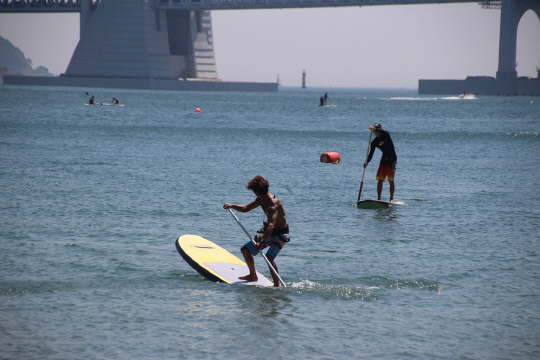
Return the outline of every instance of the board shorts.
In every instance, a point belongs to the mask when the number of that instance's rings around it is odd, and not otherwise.
[[[383,181],[383,182],[387,180],[390,181],[394,181],[395,173],[396,169],[397,161],[394,161],[391,168],[388,164],[380,164],[379,168],[376,175],[376,180]]]
[[[269,247],[265,255],[270,256],[274,259],[276,258],[283,247],[290,239],[289,234],[283,234],[279,235],[273,235],[268,239],[266,243],[269,243],[268,247]],[[254,242],[250,240],[245,243],[243,247],[247,249],[253,256],[257,256],[259,252],[256,248]],[[255,241],[255,236],[254,239]]]

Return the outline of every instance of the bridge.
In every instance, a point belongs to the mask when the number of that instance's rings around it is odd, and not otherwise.
[[[194,90],[224,90],[277,91],[277,83],[223,83],[218,79],[215,61],[210,12],[216,10],[275,9],[430,4],[477,3],[485,9],[501,9],[499,48],[499,67],[495,78],[471,77],[464,80],[419,80],[419,93],[459,93],[466,91],[478,94],[502,94],[506,95],[529,94],[540,95],[540,79],[525,81],[517,76],[516,61],[517,30],[520,19],[526,11],[533,10],[540,19],[540,0],[487,0],[480,2],[473,0],[0,0],[0,12],[80,12],[80,40],[65,73],[53,80],[7,76],[3,79],[5,84],[26,83],[49,85],[179,89]]]
[[[481,2],[477,0],[149,0],[156,9],[167,10],[224,10],[290,8],[309,8],[355,6],[396,5],[419,4],[469,3],[478,3],[484,7],[489,8],[500,8],[501,0],[492,1],[488,0]],[[0,12],[80,12],[83,0],[0,0]],[[101,0],[90,0],[90,6],[93,8],[97,7]]]

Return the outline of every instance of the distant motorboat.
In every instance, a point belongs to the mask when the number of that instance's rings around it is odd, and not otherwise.
[[[475,95],[470,93],[464,92],[464,93],[459,95],[459,98],[462,99],[474,99],[476,98]]]

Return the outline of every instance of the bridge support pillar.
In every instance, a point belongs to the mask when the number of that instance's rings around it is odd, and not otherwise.
[[[81,38],[83,34],[93,12],[91,8],[91,0],[82,0],[81,3],[81,9],[79,17],[80,17],[80,38]]]
[[[142,0],[102,0],[96,8],[92,10],[90,0],[82,0],[80,33],[80,40],[75,50],[64,76],[73,77],[168,79],[185,79],[192,78],[204,80],[217,80],[217,71],[215,61],[210,11],[160,10],[155,8],[152,1]]]
[[[418,94],[459,94],[464,92],[473,93],[479,95],[523,95],[540,96],[540,78],[533,79],[519,78],[516,69],[517,31],[520,20],[526,11],[533,10],[540,19],[540,0],[502,0],[501,7],[500,37],[499,44],[499,63],[496,78],[483,76],[469,76],[464,80],[419,80]]]

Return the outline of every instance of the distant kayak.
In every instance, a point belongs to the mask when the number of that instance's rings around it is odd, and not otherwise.
[[[124,104],[118,104],[114,105],[116,104],[104,103],[98,103],[92,104],[86,103],[83,105],[90,106],[124,106]]]

